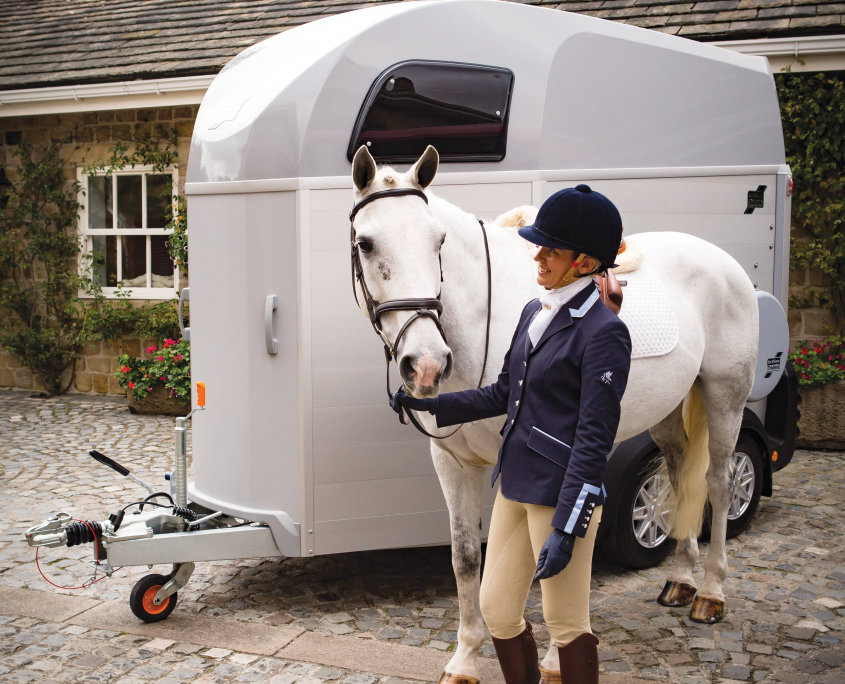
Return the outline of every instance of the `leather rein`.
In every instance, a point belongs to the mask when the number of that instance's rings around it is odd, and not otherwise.
[[[352,281],[353,292],[356,302],[360,308],[356,284],[360,287],[366,310],[373,328],[383,342],[386,362],[386,389],[388,397],[391,398],[389,371],[391,360],[396,358],[396,352],[401,340],[413,322],[423,317],[432,319],[445,343],[449,345],[439,318],[443,309],[439,292],[436,298],[412,298],[391,300],[379,303],[372,295],[365,281],[354,224],[354,220],[357,214],[363,207],[377,199],[410,195],[420,197],[428,204],[428,198],[422,190],[414,188],[396,188],[373,193],[363,198],[353,206],[349,216],[350,226]],[[486,368],[489,349],[491,314],[492,282],[490,254],[485,225],[479,220],[484,240],[488,284],[487,293],[487,310],[484,358],[477,388],[481,386]],[[392,311],[413,311],[401,328],[392,343],[381,326],[381,315]],[[444,439],[453,435],[460,429],[461,425],[447,435],[440,436],[429,433],[412,412],[407,411],[408,417],[417,430],[431,438]],[[400,412],[399,420],[404,425],[408,423]],[[440,257],[441,282],[443,282],[442,257]]]

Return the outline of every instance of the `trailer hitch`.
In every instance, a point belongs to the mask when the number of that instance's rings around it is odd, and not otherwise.
[[[33,547],[37,547],[42,546],[52,548],[67,544],[67,535],[65,531],[65,525],[72,521],[70,514],[63,512],[57,512],[45,520],[40,524],[29,528],[25,533],[25,538],[29,545]]]

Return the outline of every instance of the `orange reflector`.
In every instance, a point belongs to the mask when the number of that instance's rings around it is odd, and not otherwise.
[[[772,453],[771,459],[774,463],[775,462],[778,460],[778,453],[775,449]]]
[[[204,407],[206,402],[206,387],[204,382],[196,382],[197,394],[197,407]]]

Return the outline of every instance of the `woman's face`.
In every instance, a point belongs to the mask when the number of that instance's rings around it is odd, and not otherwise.
[[[574,281],[574,273],[570,274],[576,254],[573,250],[551,248],[542,246],[535,246],[534,260],[537,264],[537,283],[548,289],[554,289]],[[569,273],[570,278],[565,278]],[[569,282],[562,282],[566,279]]]

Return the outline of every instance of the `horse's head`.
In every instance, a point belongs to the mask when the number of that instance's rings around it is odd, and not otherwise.
[[[451,374],[452,355],[439,324],[440,304],[439,300],[442,277],[440,251],[446,231],[428,208],[424,190],[431,182],[437,170],[439,158],[435,149],[430,145],[408,172],[403,174],[387,166],[378,168],[366,147],[362,146],[353,157],[352,172],[355,194],[355,207],[352,213],[353,284],[357,301],[397,362],[402,379],[408,391],[417,396],[436,396],[440,382]]]

